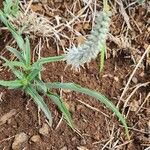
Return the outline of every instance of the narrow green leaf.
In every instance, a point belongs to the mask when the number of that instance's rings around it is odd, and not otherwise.
[[[44,82],[37,77],[37,79],[36,77],[34,81],[36,82],[37,86],[37,88],[41,91],[39,92],[44,91],[46,93],[47,92],[47,88]]]
[[[4,8],[5,9],[3,9],[5,14],[11,16],[16,16],[18,14],[19,10],[19,0],[14,0],[16,1],[12,0],[6,0],[3,2]]]
[[[66,55],[59,55],[61,56],[57,56],[44,58],[39,59],[38,61],[34,63],[34,66],[37,66],[42,65],[46,63],[55,62],[64,60],[65,56]]]
[[[16,77],[22,80],[24,77],[23,73],[22,72],[18,70],[14,67],[10,65],[9,67],[12,71]]]
[[[91,90],[87,88],[84,88],[79,85],[72,83],[61,83],[55,82],[57,83],[50,83],[46,84],[47,86],[47,88],[57,88],[68,89],[73,91],[80,92],[93,97],[97,99],[99,101],[100,101],[113,111],[120,120],[122,123],[124,125],[127,137],[129,138],[129,134],[127,125],[125,120],[121,113],[119,111],[114,104],[105,97],[105,96],[98,92]]]
[[[30,81],[30,82],[35,79],[38,75],[40,71],[41,70],[35,69],[33,69],[29,75],[27,77],[28,81]]]
[[[24,48],[24,41],[20,34],[16,31],[12,24],[11,24],[7,18],[6,14],[4,14],[0,9],[0,20],[2,21],[12,34],[16,41],[20,49],[23,50]]]
[[[2,56],[0,56],[0,58],[4,60],[5,61],[7,62],[3,65],[7,64],[5,65],[7,66],[8,64],[9,67],[16,76],[20,79],[22,79],[24,77],[22,73],[23,72],[21,72],[18,70],[14,68],[15,64],[15,62],[13,63],[12,61],[12,63],[8,60]],[[20,62],[17,62],[16,65],[20,65],[18,63]]]
[[[20,61],[24,63],[25,61],[24,57],[22,56],[21,52],[20,52],[14,48],[13,48],[9,46],[5,47],[16,56]]]
[[[28,93],[33,99],[35,103],[39,106],[46,116],[49,121],[50,126],[52,126],[52,116],[50,111],[48,107],[44,101],[43,100],[43,99],[32,86],[28,86],[26,89],[26,93]]]
[[[26,38],[25,48],[25,52],[26,64],[28,66],[30,66],[31,60],[31,56],[30,43],[28,38]]]
[[[107,12],[108,10],[109,12],[109,9],[108,0],[103,0],[103,10]]]
[[[18,88],[22,86],[21,82],[19,81],[21,80],[16,80],[8,81],[0,80],[0,85],[5,87]]]
[[[24,63],[17,61],[10,61],[4,57],[2,56],[0,56],[0,59],[4,60],[6,62],[2,65],[5,66],[10,66],[8,67],[18,66],[19,68],[19,66],[24,68],[25,67]]]
[[[0,59],[4,60],[6,62],[10,61],[9,60],[2,56],[0,56]]]
[[[105,56],[106,44],[104,44],[101,50],[100,59],[100,74],[102,72],[104,67],[104,64],[105,60],[104,62]]]
[[[72,129],[73,127],[73,125],[71,115],[67,108],[63,102],[58,95],[48,92],[47,93],[47,97],[48,95],[51,99],[58,107],[63,114],[68,124]]]
[[[17,61],[8,61],[2,65],[5,66],[10,66],[17,67],[21,67],[25,69],[26,69],[26,65],[25,67],[24,63]]]

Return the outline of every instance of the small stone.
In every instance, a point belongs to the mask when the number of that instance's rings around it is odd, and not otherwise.
[[[39,135],[33,135],[30,140],[35,143],[40,143],[41,141],[41,139]]]
[[[88,148],[84,146],[80,146],[76,148],[79,150],[88,150],[90,149],[86,149]]]
[[[47,136],[49,133],[49,128],[48,124],[44,123],[40,129],[39,128],[39,133],[44,136]]]
[[[76,137],[74,137],[70,140],[73,141],[77,140],[76,139]]]
[[[83,105],[77,105],[76,108],[77,111],[79,111],[85,108],[84,107]]]
[[[138,110],[139,106],[139,104],[137,100],[133,100],[130,104],[131,110],[132,111],[134,112]]]
[[[28,135],[23,132],[18,134],[15,136],[15,137],[14,141],[12,145],[12,149],[14,150],[18,150],[22,149],[25,145],[25,144],[28,140]]]
[[[142,22],[138,22],[138,26],[141,27],[143,26],[143,23]]]
[[[143,73],[142,71],[139,75],[140,77],[144,77],[145,75],[144,71]]]
[[[68,149],[67,146],[65,146],[60,149],[61,150],[67,150]]]
[[[64,94],[65,93],[68,93],[72,91],[68,89],[63,89]]]
[[[114,80],[117,82],[119,82],[119,78],[115,76],[114,75]]]
[[[133,83],[137,84],[138,82],[137,78],[135,77],[132,78]]]
[[[16,115],[17,112],[16,109],[13,109],[11,110],[7,113],[3,115],[0,119],[0,125],[2,125],[6,123],[12,116]]]

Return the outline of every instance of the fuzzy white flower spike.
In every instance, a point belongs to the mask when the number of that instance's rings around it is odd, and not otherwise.
[[[68,49],[68,50],[65,56],[65,59],[67,63],[67,66],[70,65],[72,66],[72,69],[79,70],[82,65],[83,67],[85,63],[89,63],[92,59],[95,59],[103,46],[103,44],[105,44],[107,37],[108,31],[109,33],[109,29],[111,13],[109,10],[108,12],[102,11],[103,12],[98,12],[95,19],[95,23],[92,30],[90,35],[87,38],[84,43],[77,47],[74,44],[72,48]]]

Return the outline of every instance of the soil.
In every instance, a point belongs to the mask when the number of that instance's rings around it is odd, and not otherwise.
[[[36,106],[29,96],[25,95],[23,91],[0,88],[0,117],[14,109],[16,110],[16,114],[12,116],[4,123],[0,127],[0,150],[11,150],[15,135],[23,132],[27,134],[29,138],[24,146],[24,150],[100,150],[102,149],[107,150],[113,149],[120,150],[143,150],[148,147],[150,147],[150,140],[149,129],[147,124],[150,120],[150,100],[149,98],[142,108],[137,114],[137,108],[139,108],[150,91],[150,83],[138,89],[132,97],[125,109],[124,115],[127,115],[127,121],[130,131],[131,140],[127,140],[123,127],[118,120],[112,113],[112,112],[99,102],[92,98],[82,94],[65,90],[61,93],[64,101],[68,107],[71,113],[75,127],[79,130],[80,133],[75,132],[68,126],[64,120],[59,125],[59,122],[62,116],[55,105],[46,97],[44,97],[45,101],[52,112],[53,116],[53,126],[51,127],[48,135],[43,135],[39,133],[39,129],[42,127],[43,123],[46,123],[43,113],[38,114],[38,110]],[[84,87],[86,87],[101,92],[115,104],[117,104],[130,75],[135,67],[135,65],[131,56],[138,60],[141,56],[150,42],[149,35],[147,30],[148,26],[147,20],[148,16],[144,7],[139,5],[135,14],[134,19],[141,24],[142,33],[141,34],[133,22],[134,31],[131,32],[131,37],[135,36],[131,41],[133,49],[123,48],[108,40],[108,57],[105,62],[105,67],[102,74],[99,73],[99,58],[93,61],[87,66],[79,72],[75,72],[69,68],[65,69],[66,65],[64,62],[46,64],[42,73],[42,77],[43,81],[48,82],[60,81],[77,83]],[[140,69],[138,69],[130,85],[130,87],[124,98],[125,99],[130,95],[134,88],[139,84],[149,82],[149,68],[145,58]],[[44,57],[57,55],[56,47],[51,43],[49,48],[45,45],[40,54]],[[0,79],[7,80],[13,79],[11,71],[6,68],[2,67],[0,69]],[[111,25],[111,32],[115,30],[114,35],[117,36],[120,25],[114,15],[113,20],[113,25]],[[5,48],[4,36],[0,36],[1,49]],[[34,142],[30,139],[35,135],[41,136],[38,142]],[[99,110],[99,112],[84,105],[79,101],[81,101]],[[124,102],[126,101],[121,101],[119,105],[119,109],[122,113]],[[10,58],[9,53],[6,51],[3,55]],[[60,91],[54,91],[59,94],[60,94]],[[109,142],[104,149],[104,145]],[[123,21],[123,17],[119,19]]]

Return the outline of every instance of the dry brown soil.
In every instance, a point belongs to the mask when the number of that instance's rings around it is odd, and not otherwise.
[[[148,147],[150,143],[147,124],[150,119],[150,102],[148,99],[137,115],[135,110],[144,102],[145,98],[150,91],[150,85],[146,85],[148,86],[138,89],[130,100],[129,104],[125,109],[125,115],[131,107],[133,108],[129,113],[127,119],[128,126],[132,128],[130,131],[131,141],[127,141],[123,128],[115,116],[113,116],[112,112],[103,106],[103,105],[92,98],[87,96],[69,91],[62,91],[62,97],[69,108],[72,115],[73,121],[76,127],[80,132],[81,135],[71,130],[63,120],[57,128],[56,128],[61,118],[61,114],[53,103],[46,97],[44,97],[46,102],[53,114],[53,126],[50,130],[48,135],[44,136],[39,134],[39,130],[45,121],[45,118],[43,114],[40,115],[41,124],[39,125],[38,110],[35,104],[31,101],[29,96],[24,95],[23,91],[17,90],[9,90],[1,87],[0,92],[2,96],[0,100],[0,117],[9,112],[10,110],[15,109],[17,113],[0,126],[0,150],[10,150],[16,134],[23,132],[27,134],[29,138],[28,139],[24,146],[26,150],[76,150],[82,148],[86,148],[90,150],[101,150],[107,142],[111,139],[110,135],[114,130],[112,141],[104,149],[111,149],[112,145],[118,140],[117,145],[124,144],[114,149],[127,150],[143,150]],[[44,70],[42,74],[42,79],[46,82],[60,81],[67,82],[74,82],[86,87],[88,87],[104,94],[115,104],[117,104],[120,96],[127,81],[135,66],[131,58],[132,50],[119,48],[116,44],[108,41],[108,46],[112,51],[108,51],[109,56],[105,63],[105,67],[102,75],[99,74],[99,59],[92,61],[88,68],[87,66],[79,72],[75,72],[68,68],[64,71],[65,66],[64,62],[48,64],[44,66]],[[135,58],[140,57],[143,53],[150,41],[146,25],[141,35],[136,27],[134,27],[134,32],[129,33],[137,35],[139,36],[137,38],[132,40],[132,47],[139,49],[139,53],[135,53]],[[136,86],[137,84],[149,82],[149,69],[146,64],[146,59],[144,59],[142,68],[136,71],[134,80],[131,82],[130,87]],[[140,6],[140,9],[136,9],[135,20],[143,25],[143,26],[147,24],[146,10]],[[7,68],[1,67],[0,74],[0,79],[9,80],[13,78],[11,73]],[[54,47],[52,44],[50,48],[45,47],[42,51],[42,57],[57,55]],[[79,102],[80,100],[98,109],[107,115],[107,116],[97,111],[87,107]],[[30,140],[33,135],[40,135],[40,141],[35,143]],[[4,44],[5,35],[3,34],[0,38],[0,48],[3,49],[5,45]],[[115,26],[111,30],[121,28],[115,16],[113,20]],[[121,101],[119,108],[121,112],[124,102]],[[8,51],[3,55],[10,58]],[[130,102],[137,101],[139,105],[135,105]],[[126,94],[127,98],[132,89]],[[113,57],[113,50],[117,54]],[[59,90],[55,92],[59,94]]]

